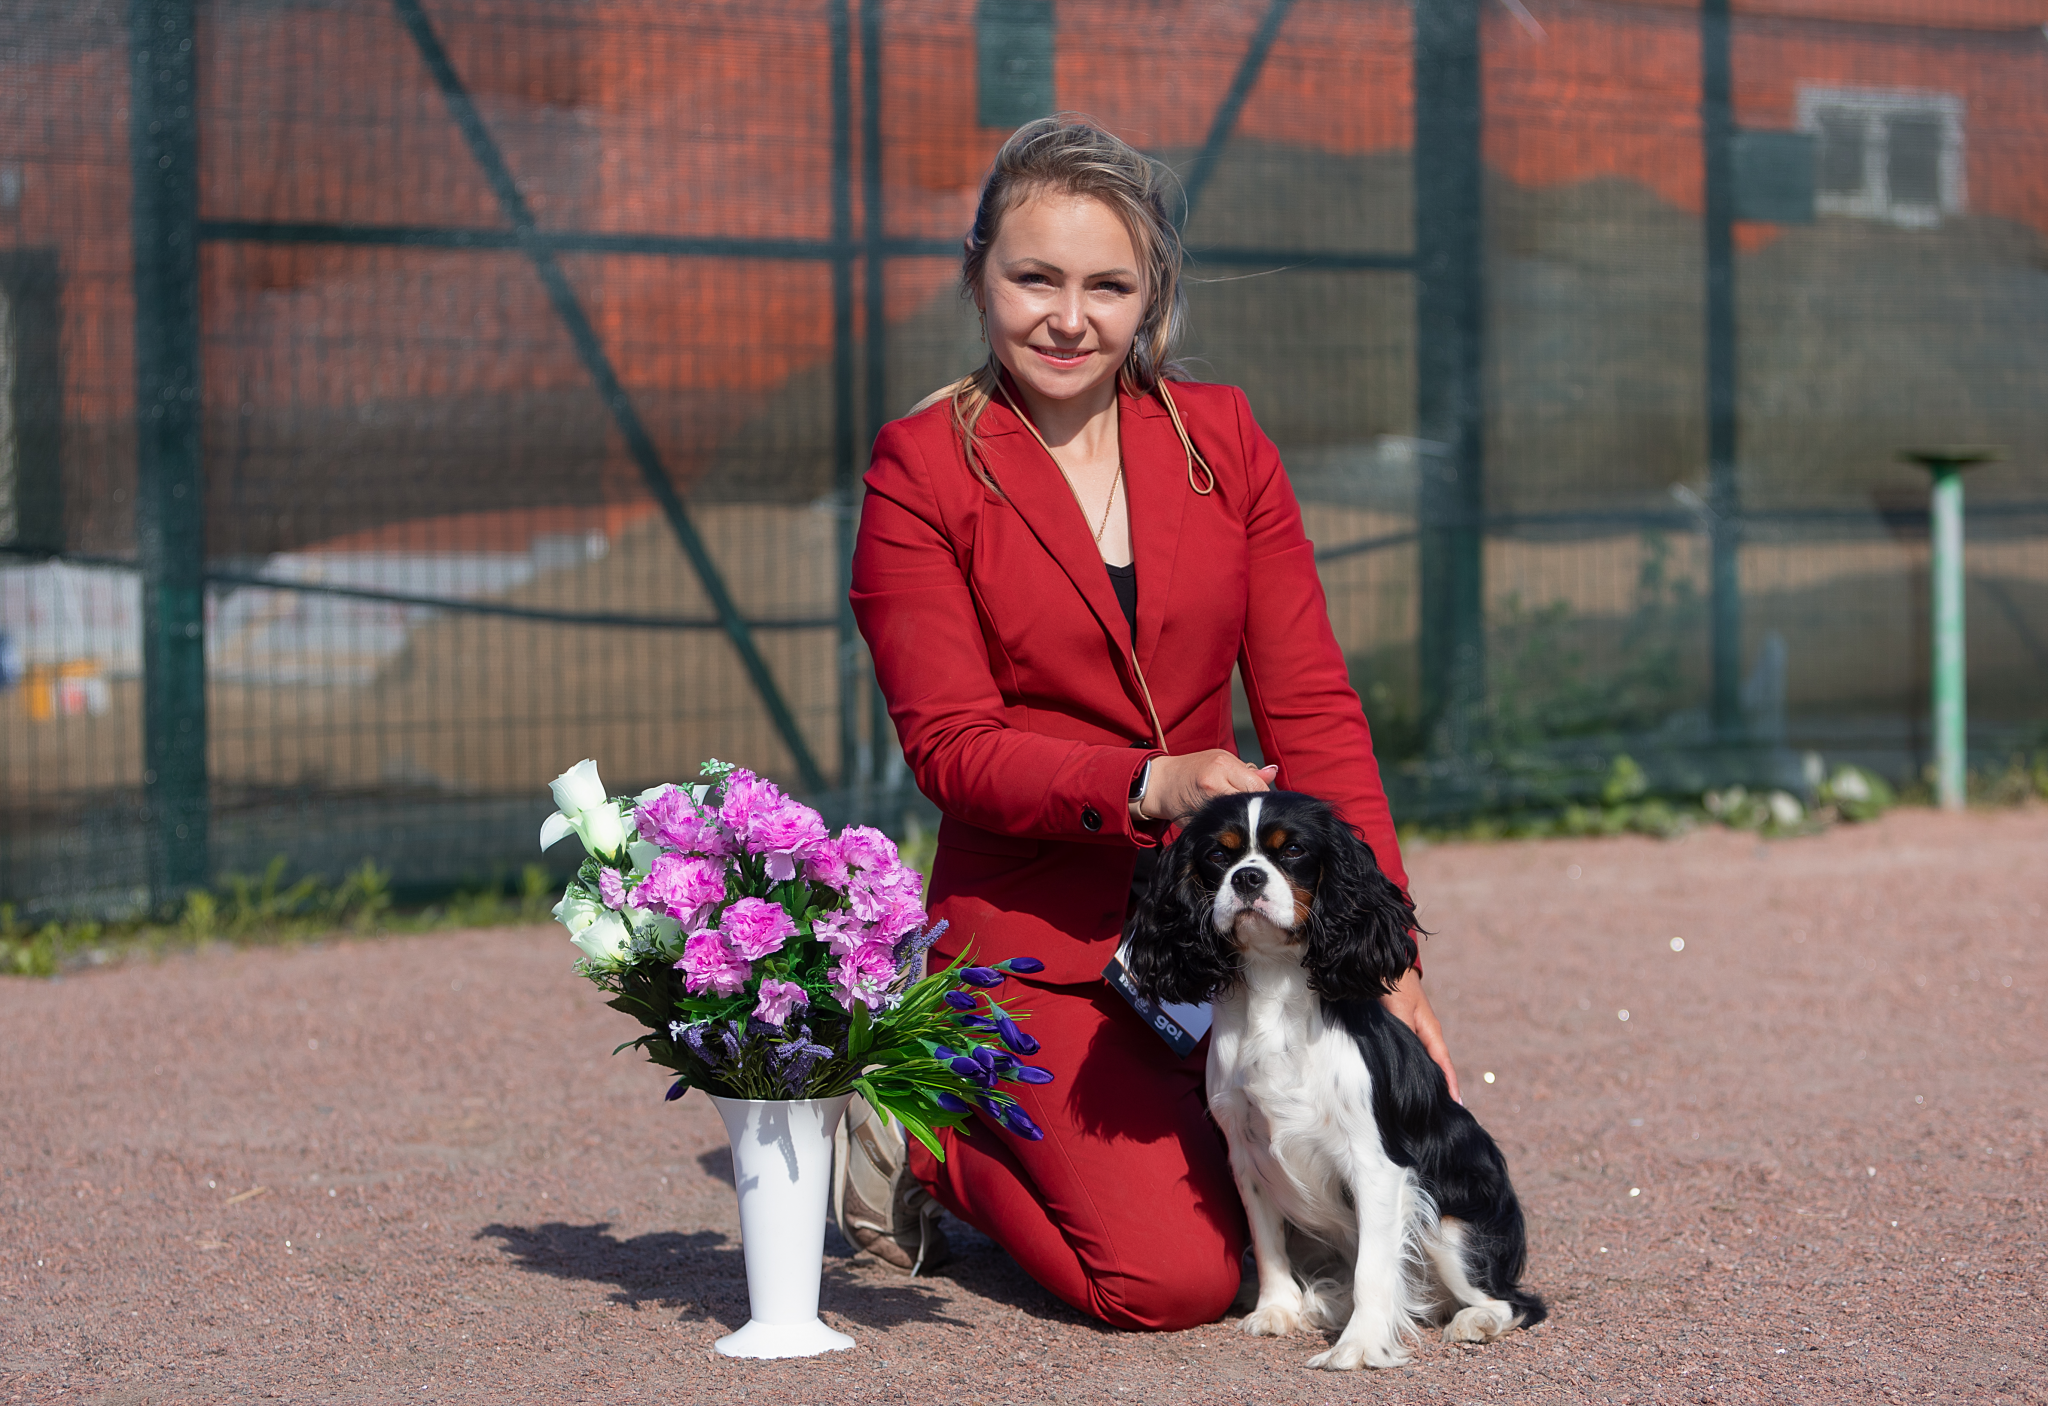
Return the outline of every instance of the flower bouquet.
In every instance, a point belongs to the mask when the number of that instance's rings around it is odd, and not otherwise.
[[[713,1097],[733,1141],[754,1321],[717,1345],[727,1355],[794,1356],[852,1344],[816,1319],[829,1140],[851,1094],[858,1092],[943,1158],[935,1133],[980,1113],[1020,1137],[1043,1135],[1004,1085],[1050,1083],[1052,1074],[1021,1062],[1040,1047],[990,993],[1010,974],[1043,970],[1033,958],[971,966],[964,958],[924,976],[923,957],[944,928],[927,923],[920,877],[877,829],[853,825],[832,836],[817,812],[784,795],[773,783],[731,763],[707,762],[694,786],[660,785],[630,799],[607,796],[593,762],[585,760],[551,784],[558,810],[541,828],[543,850],[575,833],[588,854],[554,912],[581,952],[576,970],[613,995],[609,1004],[648,1028],[625,1044],[675,1074],[670,1100],[695,1086]],[[766,1292],[808,1261],[808,1295]],[[756,1193],[772,1182],[789,1193],[771,1206]]]

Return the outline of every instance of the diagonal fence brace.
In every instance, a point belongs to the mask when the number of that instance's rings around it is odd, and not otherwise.
[[[1183,183],[1183,203],[1178,224],[1184,229],[1210,180],[1252,90],[1257,81],[1294,0],[1272,0],[1251,39],[1235,75],[1214,116],[1202,147],[1192,162]]]
[[[551,248],[536,229],[535,221],[502,156],[418,0],[393,0],[394,6],[441,93],[450,112],[513,229],[520,248],[533,267],[654,498],[699,579],[773,723],[791,753],[803,787],[814,796],[826,790],[826,780],[755,641],[665,468],[658,450]]]

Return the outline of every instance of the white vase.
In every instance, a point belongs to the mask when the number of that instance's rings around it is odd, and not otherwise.
[[[711,1095],[725,1125],[731,1145],[752,1318],[743,1328],[715,1342],[716,1352],[731,1357],[776,1358],[807,1356],[853,1347],[855,1340],[826,1326],[818,1316],[824,1236],[830,1182],[833,1134],[849,1102],[851,1095],[798,1101],[729,1099]]]

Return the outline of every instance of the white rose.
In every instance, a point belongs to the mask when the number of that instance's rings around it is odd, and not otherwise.
[[[602,916],[572,936],[572,941],[593,963],[606,964],[615,962],[624,956],[630,937],[625,924],[618,915],[607,910],[601,910]]]
[[[572,942],[595,963],[610,963],[622,956],[630,940],[630,933],[620,916],[608,909],[581,884],[571,884],[552,914],[569,932]]]
[[[590,854],[603,859],[613,859],[626,844],[629,829],[618,805],[608,800],[595,763],[587,758],[549,784],[559,810],[545,821],[540,833],[540,846],[544,851],[571,833],[577,834]]]
[[[603,786],[594,760],[584,759],[549,784],[560,811],[572,815],[595,807],[607,800],[607,792]]]
[[[634,930],[650,938],[657,946],[680,950],[683,933],[682,925],[678,921],[664,913],[653,910],[629,907],[625,914]]]
[[[555,918],[574,936],[592,924],[606,911],[602,904],[579,884],[572,884],[552,911]]]

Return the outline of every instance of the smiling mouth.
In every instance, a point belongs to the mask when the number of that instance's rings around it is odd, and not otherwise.
[[[1044,360],[1056,366],[1067,367],[1078,365],[1094,354],[1092,350],[1081,348],[1069,350],[1033,346],[1030,348]]]

